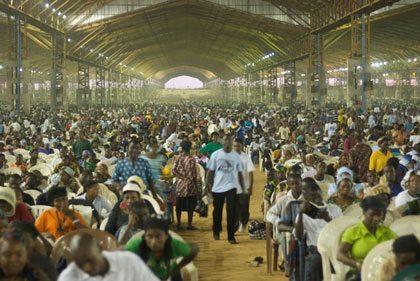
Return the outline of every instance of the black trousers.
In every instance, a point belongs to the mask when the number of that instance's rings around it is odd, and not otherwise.
[[[248,223],[250,215],[249,209],[250,199],[250,195],[248,194],[238,194],[237,197],[237,208],[236,206],[237,212],[236,223],[236,227],[239,227],[239,223],[240,223],[245,226]]]
[[[226,192],[218,193],[213,193],[213,199],[214,197],[213,204],[213,233],[219,233],[222,231],[222,227],[223,207],[226,198],[227,223],[228,240],[235,240],[234,232],[235,233],[236,209],[236,187]]]

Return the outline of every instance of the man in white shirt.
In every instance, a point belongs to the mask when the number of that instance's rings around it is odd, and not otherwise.
[[[207,175],[206,190],[209,194],[211,192],[214,199],[213,202],[213,236],[215,240],[219,240],[222,227],[221,222],[224,202],[226,198],[227,210],[227,223],[228,241],[232,244],[237,244],[234,233],[235,229],[236,206],[237,202],[236,194],[238,189],[244,190],[244,186],[243,171],[244,169],[240,155],[232,150],[233,144],[233,138],[231,134],[226,134],[223,139],[223,149],[220,149],[213,153],[208,164],[208,168],[209,170]]]
[[[244,190],[237,189],[237,212],[236,225],[235,230],[238,226],[239,232],[243,232],[245,230],[249,220],[250,215],[249,210],[250,197],[252,194],[254,178],[253,173],[255,169],[251,157],[247,153],[243,152],[243,144],[241,140],[236,139],[233,146],[234,151],[239,154],[244,168],[243,174],[244,186]],[[238,187],[240,184],[238,181]]]
[[[281,126],[280,127],[278,131],[278,134],[281,140],[287,140],[289,139],[290,131],[289,127],[287,126],[287,122],[285,121],[283,121]]]
[[[420,196],[420,171],[411,171],[408,180],[408,189],[399,193],[396,198],[395,201],[395,208],[397,208],[404,205],[409,202],[418,199]]]
[[[333,118],[329,117],[329,119],[328,123],[325,124],[325,126],[324,130],[326,135],[329,140],[334,134],[337,129],[337,124],[333,122]]]
[[[322,281],[322,266],[321,257],[317,249],[317,242],[322,229],[333,219],[342,215],[341,209],[336,205],[323,202],[322,197],[322,191],[313,178],[307,178],[303,180],[303,188],[302,192],[304,200],[300,207],[300,211],[297,217],[294,232],[297,239],[301,240],[306,237],[306,242],[308,255],[305,259],[305,275],[303,280],[307,280]]]
[[[129,252],[115,251],[112,252],[106,251],[101,252],[100,246],[92,235],[87,233],[82,233],[74,236],[71,241],[70,246],[71,255],[73,262],[60,274],[58,281],[142,281],[157,281],[159,280],[151,271],[141,259],[134,254]]]
[[[266,215],[266,220],[273,225],[272,232],[273,239],[279,242],[281,246],[281,257],[287,273],[288,269],[288,265],[286,261],[287,249],[287,245],[285,233],[280,224],[283,223],[282,219],[282,215],[287,205],[291,202],[297,202],[303,200],[302,193],[302,180],[300,175],[292,173],[288,173],[287,178],[287,188],[289,191],[276,202],[268,211]]]

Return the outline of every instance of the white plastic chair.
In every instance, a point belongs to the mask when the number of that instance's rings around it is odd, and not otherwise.
[[[5,157],[6,160],[9,165],[12,164],[14,164],[16,161],[16,157],[14,155],[6,154]]]
[[[197,281],[199,280],[198,271],[197,267],[195,266],[193,262],[191,262],[185,266],[182,270],[181,273],[183,281],[184,280]],[[169,231],[169,235],[174,239],[179,241],[186,242],[180,235],[170,230]],[[144,235],[144,231],[140,231],[131,238],[128,243],[132,240],[141,238]],[[176,261],[179,262],[183,258],[180,258]],[[188,273],[189,277],[189,279],[186,275],[186,271]]]
[[[374,247],[368,254],[365,258],[362,265],[362,270],[361,272],[363,281],[374,281],[379,280],[378,276],[383,265],[387,260],[394,257],[392,250],[392,244],[395,240],[390,240],[381,243]]]
[[[29,172],[32,172],[36,170],[40,172],[44,177],[48,177],[51,176],[53,169],[49,164],[45,163],[40,163],[34,166],[29,169]]]
[[[15,174],[22,175],[22,171],[19,168],[15,167],[12,167],[8,168],[3,171],[5,175],[10,175]]]
[[[108,217],[104,219],[103,219],[100,225],[100,230],[105,231],[106,226],[108,222],[109,218]]]
[[[25,190],[24,193],[29,194],[34,200],[35,201],[37,200],[35,199],[39,198],[37,197],[43,193],[37,190],[31,189],[27,190]]]
[[[399,219],[394,222],[390,225],[390,227],[397,235],[398,236],[402,236],[412,234],[416,235],[420,240],[420,216],[410,215],[412,216],[406,216]]]
[[[38,155],[39,159],[43,160],[43,162],[46,162],[47,154],[46,154],[42,152],[38,152]]]
[[[118,197],[111,191],[109,189],[105,184],[100,183],[98,184],[99,188],[99,195],[108,200],[111,205],[114,206],[118,201]]]
[[[116,168],[116,164],[112,165],[109,165],[108,168],[109,175],[111,175],[112,176]]]
[[[30,206],[30,209],[33,216],[35,220],[41,215],[41,213],[53,207],[45,205],[33,205],[35,206]]]
[[[146,201],[148,201],[153,207],[157,215],[163,215],[164,213],[160,208],[159,203],[151,196],[146,194],[142,194],[142,198]]]
[[[77,197],[77,194],[73,192],[69,192],[68,191],[67,196],[69,200],[76,198],[74,197]]]
[[[335,219],[328,223],[323,229],[320,234],[317,245],[320,254],[322,259],[322,265],[324,280],[339,281],[344,280],[347,269],[345,265],[337,260],[337,254],[342,234],[346,229],[356,224],[360,221],[359,219],[354,217],[343,216]],[[334,267],[335,274],[333,274],[330,265]]]
[[[80,205],[70,205],[70,208],[80,213],[85,221],[90,226],[92,222],[92,214],[93,212],[92,207],[88,206]]]
[[[24,160],[28,160],[30,157],[30,153],[29,151],[22,148],[17,148],[19,149],[16,149],[13,151],[14,155],[20,154],[22,155]]]
[[[51,164],[53,160],[58,157],[59,158],[60,156],[56,154],[48,154],[50,155],[46,155],[45,159],[44,159],[46,163],[50,164],[50,162]]]
[[[343,213],[344,216],[352,217],[360,219],[363,219],[363,211],[361,207],[360,207],[358,203],[356,203],[346,208],[346,209]],[[389,226],[395,221],[402,217],[401,216],[398,212],[391,210],[387,210],[386,213],[383,223],[385,226]]]

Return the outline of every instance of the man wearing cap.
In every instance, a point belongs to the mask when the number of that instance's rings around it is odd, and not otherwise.
[[[152,193],[154,200],[160,201],[157,195],[152,174],[152,169],[148,161],[139,157],[140,153],[140,145],[137,141],[133,141],[129,144],[128,151],[128,157],[123,160],[119,161],[112,177],[113,182],[117,183],[121,186],[125,185],[131,176],[135,175],[139,176],[148,187],[148,188]]]
[[[221,143],[219,141],[219,133],[215,131],[211,135],[212,141],[207,144],[200,149],[199,152],[202,154],[206,154],[210,157],[216,151],[222,148],[223,147]]]
[[[377,172],[377,173],[381,172],[386,165],[388,160],[392,157],[392,153],[389,149],[389,138],[387,137],[383,137],[378,140],[378,144],[380,148],[380,149],[373,152],[370,157],[369,164],[369,170],[373,170]]]
[[[104,230],[114,235],[120,227],[128,222],[128,211],[132,203],[138,201],[142,201],[140,187],[136,183],[128,182],[123,188],[123,198],[116,203],[113,208],[109,216],[108,222]],[[151,209],[148,207],[149,211]]]

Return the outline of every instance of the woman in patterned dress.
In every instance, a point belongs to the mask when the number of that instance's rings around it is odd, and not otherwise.
[[[188,212],[188,230],[195,230],[196,228],[192,226],[193,213],[197,203],[198,186],[197,181],[197,166],[195,159],[190,155],[191,145],[192,147],[191,141],[185,140],[180,143],[182,150],[179,156],[174,158],[172,170],[173,175],[177,178],[176,185],[176,207],[177,225],[177,229],[181,230],[181,215],[183,211]]]

